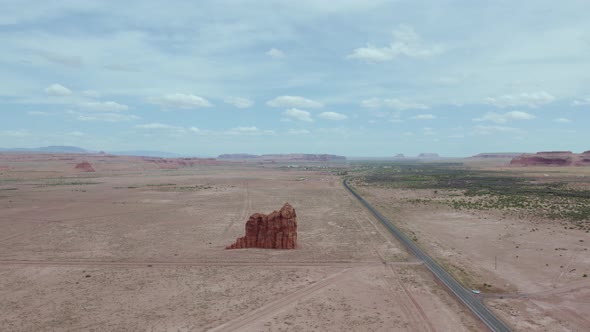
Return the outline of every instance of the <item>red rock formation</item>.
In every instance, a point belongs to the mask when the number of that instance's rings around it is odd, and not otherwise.
[[[535,154],[524,154],[511,160],[510,164],[518,166],[586,166],[590,165],[590,156],[585,152],[581,154],[576,154],[569,151],[547,151],[543,152],[539,152]]]
[[[83,163],[78,163],[75,167],[76,170],[79,170],[85,172],[95,172],[95,171],[91,164],[87,162],[81,162]]]
[[[294,249],[297,245],[297,223],[295,210],[289,203],[285,203],[283,207],[278,211],[274,211],[268,215],[256,213],[251,215],[245,226],[246,233],[244,237],[237,238],[236,242],[225,249],[255,248],[276,249]]]

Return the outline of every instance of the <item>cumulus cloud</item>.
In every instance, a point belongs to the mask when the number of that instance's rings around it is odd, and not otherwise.
[[[142,129],[158,130],[163,129],[171,129],[180,128],[178,127],[166,124],[161,123],[157,123],[153,122],[155,123],[151,123],[136,125],[135,128]]]
[[[284,108],[319,108],[324,107],[322,103],[302,97],[298,96],[290,96],[280,96],[268,101],[266,104],[271,107]]]
[[[429,106],[424,104],[414,102],[406,101],[395,98],[383,99],[375,98],[372,98],[361,101],[361,107],[368,108],[379,108],[383,107],[390,108],[398,110],[423,109],[429,109]]]
[[[526,106],[532,108],[534,108],[553,102],[556,98],[552,95],[546,92],[534,92],[530,93],[526,92],[525,93],[515,94],[508,94],[500,96],[494,97],[489,97],[485,99],[485,103],[498,107],[502,108],[509,107]]]
[[[284,111],[283,115],[287,116],[287,117],[306,122],[313,122],[310,112],[294,108]]]
[[[491,112],[487,112],[483,117],[474,119],[472,120],[477,121],[486,121],[498,123],[505,123],[514,120],[529,120],[537,118],[529,113],[521,111],[510,111],[512,112],[501,113]]]
[[[436,116],[432,114],[421,114],[411,117],[411,119],[420,120],[429,120],[436,119]]]
[[[87,102],[79,104],[80,107],[91,111],[104,112],[116,112],[125,111],[130,108],[126,105],[122,104],[112,101],[105,102]]]
[[[382,47],[378,47],[370,44],[365,47],[357,48],[345,58],[361,60],[368,62],[379,62],[390,61],[402,56],[414,58],[423,58],[441,54],[444,50],[442,46],[435,44],[430,44],[423,42],[421,38],[411,26],[401,25],[392,32],[393,40],[389,46]]]
[[[560,118],[553,119],[554,122],[561,123],[571,123],[572,121],[570,119],[566,118],[562,118],[564,117]]]
[[[223,100],[226,103],[242,109],[251,107],[254,103],[253,101],[246,98],[236,97],[229,97]]]
[[[479,135],[488,135],[500,133],[521,134],[527,133],[521,129],[512,127],[500,126],[495,126],[479,125],[474,127],[473,126],[472,134]]]
[[[151,122],[153,123],[149,123],[137,125],[136,124],[135,128],[145,131],[148,135],[155,134],[162,134],[174,136],[178,135],[182,135],[186,133],[186,131],[183,127],[177,126],[161,123],[155,122]]]
[[[348,118],[348,116],[340,113],[334,112],[322,112],[317,116],[323,119],[332,120],[344,120]]]
[[[107,112],[94,112],[90,113],[86,112],[80,112],[69,110],[64,113],[72,116],[76,119],[80,121],[99,122],[119,122],[130,121],[135,120],[140,118],[130,114],[126,114]]]
[[[590,105],[590,97],[588,97],[578,100],[574,100],[571,105],[574,106],[583,106]]]
[[[263,135],[274,135],[276,131],[272,130],[262,130],[254,126],[242,126],[238,127],[232,128],[231,129],[224,132],[224,134],[229,135],[248,135],[252,136]]]
[[[72,91],[66,87],[60,84],[55,83],[47,87],[45,90],[46,93],[51,96],[68,96],[72,94]]]
[[[270,50],[266,52],[267,55],[271,57],[276,59],[277,58],[281,58],[285,56],[284,52],[280,50],[275,48],[271,48]]]
[[[171,108],[192,109],[207,107],[211,107],[212,105],[208,100],[202,97],[191,94],[174,93],[176,94],[167,94],[162,97],[152,98],[150,100],[152,103]]]

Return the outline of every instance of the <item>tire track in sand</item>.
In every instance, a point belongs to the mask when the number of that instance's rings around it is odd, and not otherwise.
[[[346,268],[304,288],[282,297],[248,313],[214,328],[207,330],[210,332],[243,331],[260,321],[268,318],[296,303],[300,300],[309,296],[336,282],[341,280],[349,276],[351,271],[355,270],[351,268]]]
[[[244,192],[244,196],[243,200],[241,213],[239,217],[237,218],[232,219],[231,221],[225,229],[221,235],[225,235],[233,226],[236,222],[245,220],[247,216],[248,211],[251,207],[251,202],[249,188],[248,183],[246,180],[243,184]]]

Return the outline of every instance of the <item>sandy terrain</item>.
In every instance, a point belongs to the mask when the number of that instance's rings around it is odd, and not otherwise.
[[[586,331],[590,329],[590,278],[583,275],[590,275],[590,234],[578,229],[563,227],[567,223],[539,218],[508,217],[493,211],[457,211],[446,205],[436,203],[436,198],[448,194],[440,190],[436,194],[431,190],[387,189],[368,186],[359,188],[364,196],[409,234],[416,236],[418,243],[466,285],[483,291],[482,298],[498,315],[519,331]],[[414,198],[430,198],[433,202],[415,204],[407,202]],[[556,170],[552,169],[550,174],[554,175]]]
[[[396,242],[341,186],[339,177],[316,171],[285,170],[241,165],[198,166],[165,171],[134,158],[18,156],[0,156],[0,296],[0,331],[314,331],[474,331],[483,328],[433,278],[422,265],[412,260]],[[278,210],[286,200],[297,209],[299,228],[299,250],[223,249],[243,233],[244,224],[251,213]],[[81,173],[74,170],[75,164],[88,159],[97,173]]]

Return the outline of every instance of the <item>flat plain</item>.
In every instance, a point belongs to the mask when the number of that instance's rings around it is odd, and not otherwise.
[[[0,331],[393,331],[476,331],[484,327],[437,283],[425,268],[406,253],[395,240],[341,185],[341,177],[317,165],[301,168],[239,163],[209,164],[163,169],[140,158],[103,156],[2,154],[0,160]],[[255,212],[270,213],[287,201],[297,210],[299,229],[298,250],[224,249],[238,237],[243,235],[245,221]],[[81,161],[89,161],[96,172],[78,172],[74,167]]]
[[[358,177],[354,184],[358,191],[467,287],[481,290],[480,298],[502,319],[517,331],[586,331],[590,329],[590,277],[590,255],[588,251],[590,240],[590,170],[586,167],[506,167],[486,164],[472,165],[401,164],[395,165],[373,166],[373,170]]]

